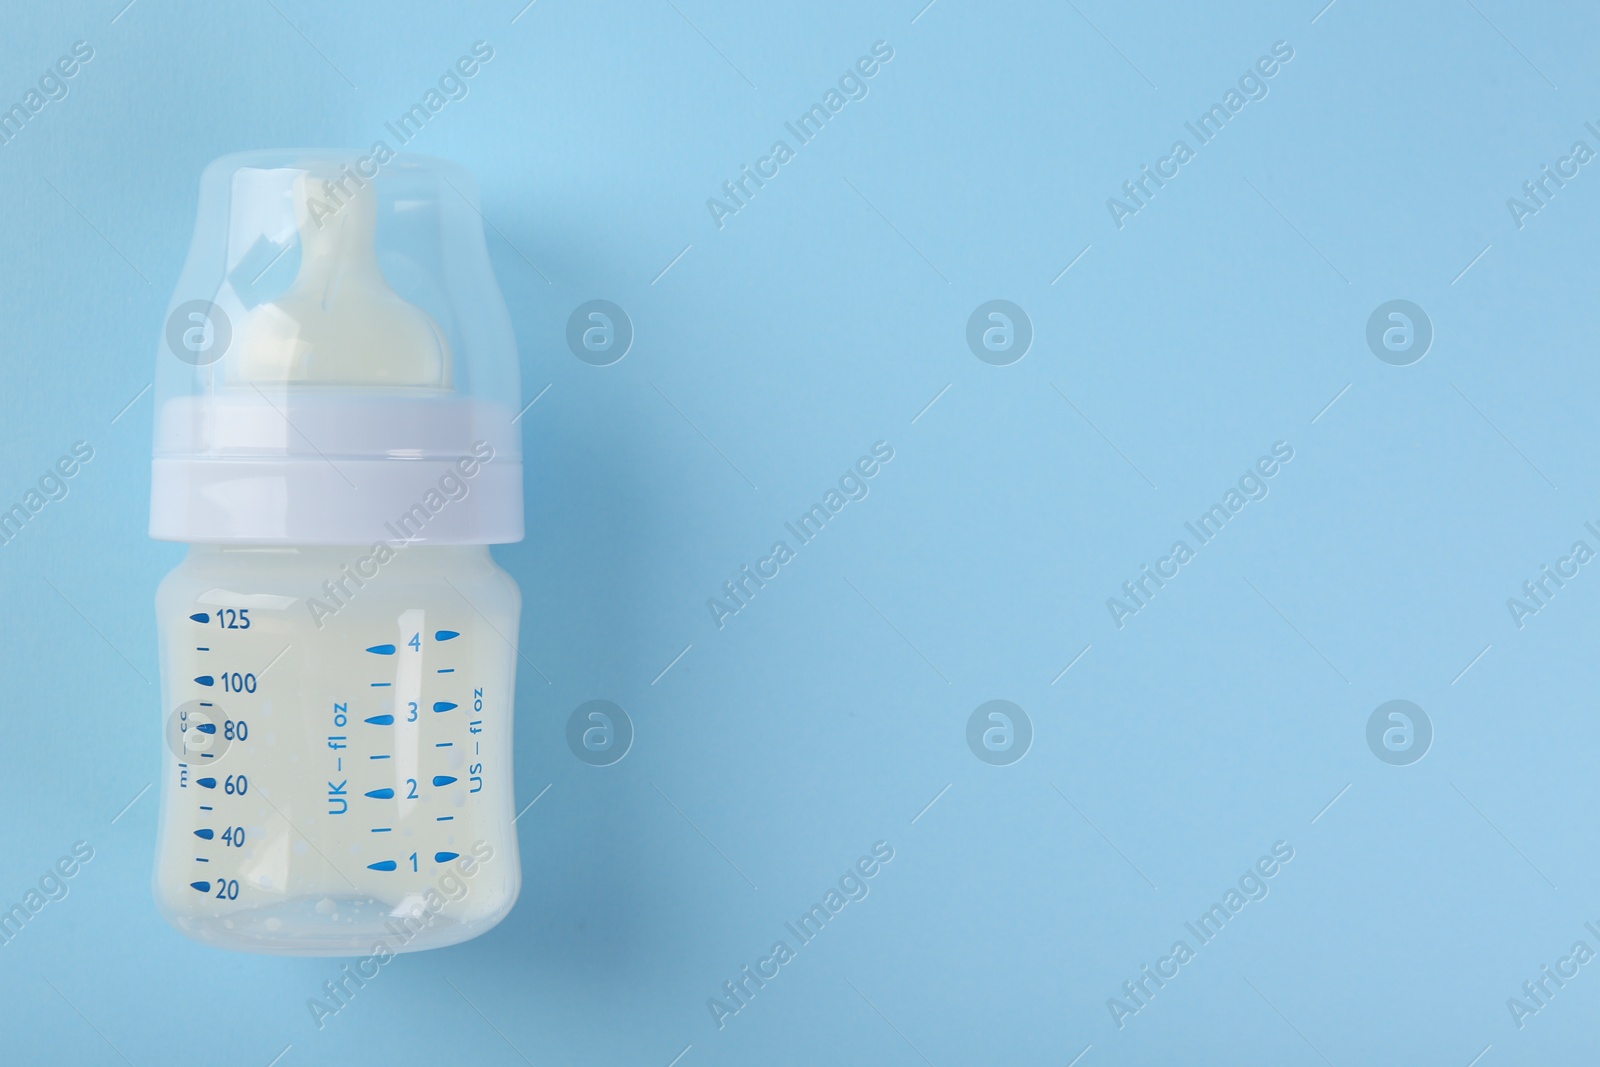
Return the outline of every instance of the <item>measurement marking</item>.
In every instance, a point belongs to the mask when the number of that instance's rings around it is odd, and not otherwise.
[[[888,625],[897,633],[915,653],[949,685],[950,681],[910,640],[886,615],[851,582],[847,577],[841,576],[846,582],[879,616]]]
[[[1051,786],[1080,816],[1110,847],[1153,888],[1159,892],[1159,889],[1130,858],[1105,835],[1052,781]]]
[[[688,244],[650,283],[652,286],[658,282],[691,248],[693,244]]]
[[[515,424],[526,412],[530,408],[552,387],[553,383],[549,383],[533,399],[529,401],[519,413],[510,421]]]
[[[841,176],[846,183],[889,228],[895,232],[907,246],[911,248],[926,264],[948,284],[951,284],[950,279],[907,238],[905,234],[888,219],[848,178]]]
[[[1317,821],[1352,787],[1353,783],[1347,785],[1331,800],[1311,819],[1312,825]]]
[[[519,657],[546,681],[547,685],[553,684],[545,673],[524,654],[518,645],[510,641],[466,596],[446,575],[445,580],[490,629],[515,651]],[[459,636],[459,633],[452,631],[438,631],[435,636],[436,640],[443,641]]]
[[[433,711],[436,713],[445,713],[459,707],[456,703],[444,701],[438,701],[433,704]]]
[[[373,755],[369,756],[369,760],[386,760],[391,758],[391,756],[386,754],[384,755]]]
[[[197,646],[196,651],[205,652],[209,652],[211,648]]]
[[[949,383],[913,417],[910,421],[913,425],[952,387],[953,383]]]
[[[1092,248],[1092,244],[1088,244],[1081,252],[1052,280],[1051,285],[1055,284]]]
[[[209,613],[201,612],[201,613],[190,614],[190,619],[198,623],[205,624],[209,623],[210,619]]]
[[[143,389],[139,390],[139,396],[122,405],[122,411],[118,411],[117,416],[111,421],[113,426],[117,425],[117,420],[128,414],[128,408],[140,402],[138,398],[150,391],[150,386],[147,386]]]
[[[441,642],[445,642],[451,640],[460,636],[460,632],[456,631],[442,629],[436,631],[434,636],[436,641]]]
[[[1492,243],[1484,247],[1484,249],[1449,283],[1453,286],[1492,248]]]
[[[392,832],[392,828],[388,827],[375,827],[371,828],[371,832],[376,833]]]
[[[691,642],[662,670],[650,684],[653,686],[693,647]]]
[[[151,788],[152,783],[146,785],[138,794],[123,807],[111,821],[113,825]]]
[[[1331,400],[1317,414],[1311,421],[1313,425],[1352,387],[1353,383],[1349,383]]]
[[[436,748],[453,747],[453,742],[443,742],[441,743],[436,743]]]
[[[212,707],[215,705],[211,702],[203,702],[199,702],[201,707]]]
[[[1062,671],[1051,682],[1052,687],[1057,682],[1092,648],[1092,643],[1086,645]]]
[[[132,1067],[132,1063],[106,1036],[99,1028],[94,1025],[58,987],[46,977],[46,982],[73,1010],[92,1029],[127,1063]]]
[[[392,686],[392,683],[388,682],[378,682],[369,684],[373,687],[388,687]]]
[[[209,805],[201,805],[199,810],[206,811],[212,811],[213,807]]]
[[[1492,644],[1487,644],[1484,648],[1450,683],[1453,686],[1492,648]]]
[[[435,821],[453,821],[455,816],[443,816],[441,817],[437,817]]]
[[[209,859],[201,857],[196,857],[194,862],[206,863],[210,862]]]
[[[651,781],[652,788],[667,801],[712,848],[754,889],[759,891],[758,887],[733,862],[681,809],[663,792]]]
[[[549,783],[541,790],[539,794],[519,811],[513,820],[513,825],[530,808],[540,800],[549,790],[554,783]]]
[[[455,673],[455,668],[447,668],[445,669],[438,669],[436,672],[442,674]]]
[[[952,787],[953,783],[949,783],[931,800],[918,813],[911,821],[913,825]]]
[[[388,656],[396,654],[396,647],[392,644],[382,644],[371,646],[364,649],[369,653]]]
[[[393,860],[385,860],[366,865],[367,869],[382,872],[391,872],[396,870],[398,866],[397,861]]]

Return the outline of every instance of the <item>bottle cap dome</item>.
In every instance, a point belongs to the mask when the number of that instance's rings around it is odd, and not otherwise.
[[[157,359],[151,534],[158,539],[205,543],[368,544],[383,538],[447,544],[512,542],[523,536],[520,436],[513,421],[520,390],[514,335],[488,259],[473,181],[464,169],[431,157],[290,149],[226,156],[205,169],[193,245],[168,313]]]

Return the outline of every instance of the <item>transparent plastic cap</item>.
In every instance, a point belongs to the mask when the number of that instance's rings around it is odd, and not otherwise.
[[[237,154],[213,162],[202,176],[198,215],[188,260],[168,311],[157,357],[152,536],[170,540],[270,543],[368,543],[385,520],[424,497],[444,464],[473,481],[464,497],[441,492],[449,516],[417,539],[448,543],[493,543],[522,537],[520,438],[513,421],[520,392],[515,336],[487,254],[474,181],[464,168],[429,157],[337,150],[284,150]]]

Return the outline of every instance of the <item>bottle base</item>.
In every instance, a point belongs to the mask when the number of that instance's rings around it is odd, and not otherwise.
[[[498,924],[510,907],[467,920],[428,910],[420,899],[395,902],[346,895],[281,902],[219,915],[182,914],[165,916],[172,926],[191,939],[214,947],[247,953],[313,957],[383,956],[446,947],[474,938]]]

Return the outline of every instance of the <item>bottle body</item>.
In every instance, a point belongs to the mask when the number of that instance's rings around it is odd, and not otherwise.
[[[439,947],[475,937],[505,917],[521,888],[512,775],[512,719],[520,593],[482,545],[377,544],[371,548],[191,546],[187,559],[164,579],[157,594],[164,738],[155,894],[161,913],[184,934],[221,948],[296,955],[361,955]]]

